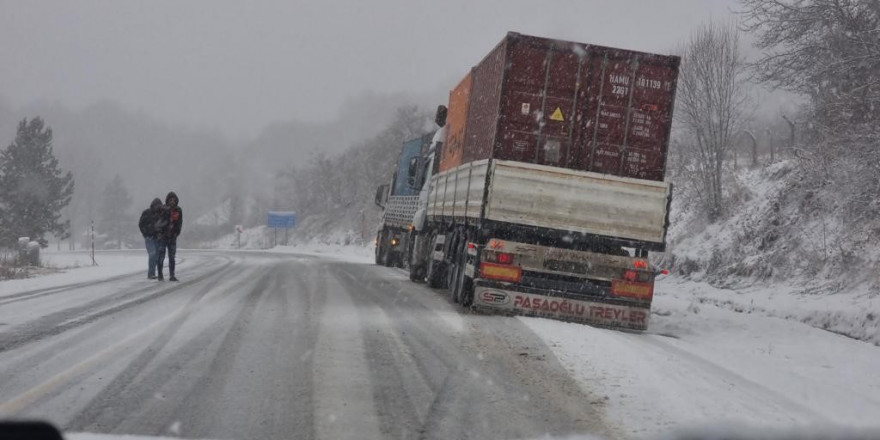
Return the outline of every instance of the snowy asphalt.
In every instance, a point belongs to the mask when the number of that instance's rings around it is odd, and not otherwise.
[[[64,431],[226,439],[339,438],[515,438],[584,433],[609,438],[617,437],[603,418],[602,400],[585,393],[533,332],[518,319],[460,313],[441,293],[410,282],[400,270],[299,255],[181,251],[180,283],[150,281],[140,274],[0,296],[0,417],[49,419]]]

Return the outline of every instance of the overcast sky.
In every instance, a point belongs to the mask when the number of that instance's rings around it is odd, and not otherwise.
[[[216,1],[42,1],[0,0],[0,95],[16,106],[40,100],[81,108],[105,98],[163,120],[196,127],[214,128],[239,139],[254,135],[269,122],[293,119],[318,121],[332,117],[346,98],[368,90],[379,92],[423,92],[440,87],[450,88],[510,30],[519,32],[639,50],[666,53],[704,19],[728,17],[736,0],[480,0]]]

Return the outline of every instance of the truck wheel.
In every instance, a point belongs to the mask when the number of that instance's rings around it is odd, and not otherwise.
[[[447,281],[446,283],[448,287],[450,298],[454,303],[459,303],[458,292],[458,281],[460,277],[460,269],[458,263],[454,263],[449,265],[447,269]]]
[[[454,302],[458,303],[467,308],[471,306],[473,302],[473,279],[467,277],[466,273],[467,257],[467,246],[466,248],[467,239],[459,249],[456,267],[457,273],[455,286],[453,290],[453,298]]]
[[[409,259],[408,263],[409,269],[410,280],[415,282],[422,283],[425,281],[425,270],[426,268],[424,254],[425,251],[424,238],[413,232],[410,237],[408,255]]]
[[[419,283],[424,282],[424,276],[421,272],[421,269],[417,267],[410,263],[409,272],[409,277],[410,281]]]
[[[444,280],[444,273],[442,266],[442,262],[436,261],[429,257],[426,273],[426,283],[428,287],[435,288],[443,288]]]
[[[443,288],[444,287],[445,276],[444,263],[441,261],[434,260],[432,255],[436,244],[436,235],[433,235],[431,241],[430,239],[431,246],[428,250],[427,258],[426,281],[427,286],[433,288]]]
[[[474,295],[474,284],[472,278],[468,278],[463,267],[461,273],[459,284],[459,303],[463,306],[461,307],[469,308],[473,305]]]
[[[391,253],[387,242],[386,231],[383,229],[379,234],[377,240],[376,264],[388,267],[390,264],[390,260],[391,258],[389,254]]]
[[[462,247],[459,242],[459,234],[454,234],[452,241],[452,247],[450,249],[451,260],[447,268],[447,284],[449,291],[451,300],[455,303],[459,302],[458,290],[459,280],[462,274],[462,268],[460,256],[462,252]]]
[[[377,235],[375,253],[375,264],[381,265],[384,258],[383,248],[382,243],[383,245],[383,233],[379,232]]]

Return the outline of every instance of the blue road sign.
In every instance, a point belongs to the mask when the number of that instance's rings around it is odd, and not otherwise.
[[[268,211],[267,226],[273,228],[293,228],[296,223],[296,216],[295,212],[289,211]]]

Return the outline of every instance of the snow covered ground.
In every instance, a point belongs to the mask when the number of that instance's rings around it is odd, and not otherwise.
[[[714,288],[705,283],[670,277],[658,283],[649,333],[632,334],[537,318],[517,317],[542,338],[569,372],[605,405],[607,416],[624,434],[634,438],[650,438],[679,429],[726,426],[812,429],[816,427],[880,428],[880,354],[878,326],[880,302],[866,290],[824,295],[782,286],[729,290]],[[43,261],[60,269],[57,273],[34,278],[0,282],[0,298],[19,292],[143,272],[145,255],[135,251],[97,253],[98,267],[93,267],[87,252],[46,252]],[[373,247],[334,245],[315,242],[293,246],[279,246],[265,252],[316,255],[344,261],[370,264],[373,257]]]
[[[147,258],[146,251],[100,251],[96,253],[97,266],[92,265],[91,253],[84,251],[48,251],[44,250],[41,254],[41,263],[50,270],[41,270],[35,276],[23,279],[7,280],[0,282],[0,296],[36,289],[49,288],[75,283],[86,282],[132,274],[142,271],[145,279],[147,268]]]
[[[277,246],[267,251],[277,253],[287,253],[302,254],[326,257],[348,262],[363,263],[372,263],[374,260],[374,245],[365,246],[332,244],[325,244],[317,242],[301,244],[287,246]]]
[[[876,299],[866,300],[855,294],[851,297],[803,298],[786,291],[752,291],[741,293],[712,288],[705,284],[672,278],[659,282],[649,333],[632,334],[534,318],[520,318],[545,340],[559,359],[585,387],[599,393],[605,402],[610,419],[633,438],[655,438],[659,433],[683,429],[722,426],[812,429],[816,427],[880,428],[880,347],[814,327],[800,321],[824,307],[837,307],[843,312],[854,312],[857,307],[876,307]]]
[[[309,240],[303,240],[291,234],[289,238],[290,245],[276,245],[273,229],[263,226],[245,229],[241,235],[239,249],[239,238],[234,234],[230,234],[212,242],[203,243],[203,247],[210,249],[257,250],[274,253],[289,253],[322,256],[350,262],[372,262],[374,258],[374,245],[370,244],[364,246],[357,244],[359,238],[353,232],[322,235]],[[277,243],[283,243],[283,232],[278,231]]]

